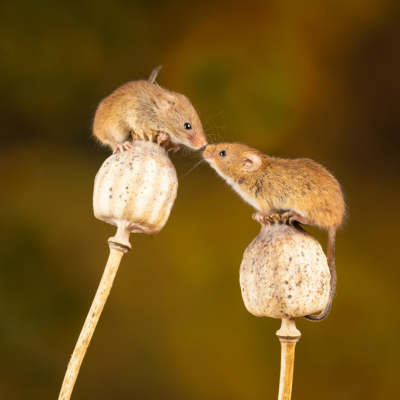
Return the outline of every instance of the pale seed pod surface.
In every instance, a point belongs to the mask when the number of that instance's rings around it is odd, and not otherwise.
[[[326,257],[318,241],[302,229],[283,224],[264,225],[258,235],[245,251],[243,260],[240,269],[240,283],[243,300],[248,311],[257,316],[266,316],[274,318],[295,318],[315,313],[324,309],[328,302],[330,287],[330,273]]]
[[[175,168],[170,160],[166,151],[155,143],[143,141],[135,141],[132,150],[112,155],[104,162],[95,179],[93,202],[95,217],[117,227],[119,220],[127,221],[132,224],[130,229],[134,233],[156,234],[161,230],[167,221],[177,195],[178,181]]]

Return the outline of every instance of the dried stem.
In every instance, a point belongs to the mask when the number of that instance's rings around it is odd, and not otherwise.
[[[70,361],[64,379],[59,397],[59,400],[69,400],[84,357],[97,324],[109,294],[116,274],[122,258],[125,253],[129,251],[131,247],[128,241],[130,232],[126,229],[127,225],[122,222],[119,225],[116,236],[109,239],[110,253],[101,281],[81,332]]]
[[[282,325],[280,330],[278,330],[276,334],[281,342],[281,361],[280,380],[278,400],[290,400],[291,398],[294,365],[295,345],[302,335],[295,325],[295,319],[282,319]]]

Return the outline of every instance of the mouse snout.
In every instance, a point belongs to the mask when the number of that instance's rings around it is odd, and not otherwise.
[[[201,148],[206,146],[208,143],[206,139],[202,139],[200,142],[200,144],[199,144]]]
[[[191,141],[193,146],[194,147],[198,149],[202,148],[208,144],[207,139],[198,135],[195,135],[192,139]]]
[[[213,156],[215,152],[216,146],[214,145],[208,145],[205,150],[204,149],[203,155],[205,159],[211,159]]]

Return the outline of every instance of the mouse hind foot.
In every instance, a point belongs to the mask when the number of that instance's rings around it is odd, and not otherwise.
[[[259,223],[263,226],[267,224],[275,223],[279,223],[292,225],[294,221],[304,225],[313,225],[313,222],[309,219],[300,215],[300,214],[294,211],[290,211],[282,214],[281,215],[276,213],[270,214],[262,212],[255,213],[251,216],[255,221]]]
[[[268,224],[286,224],[288,218],[284,218],[284,215],[280,215],[276,213],[270,214],[270,215],[266,213],[262,212],[258,212],[260,213],[253,213],[252,218],[257,222],[264,226]]]
[[[282,215],[283,218],[286,218],[290,225],[291,224],[292,225],[295,221],[303,225],[314,225],[313,221],[301,215],[295,211],[290,211],[283,214]]]

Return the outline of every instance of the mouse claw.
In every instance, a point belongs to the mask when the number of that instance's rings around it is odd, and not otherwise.
[[[143,141],[145,140],[145,136],[142,130],[136,129],[134,133],[135,133],[135,134],[139,140],[143,140]]]
[[[128,141],[127,141],[121,145],[117,145],[114,149],[113,154],[121,153],[125,151],[128,151],[132,149],[132,143]]]
[[[148,131],[147,134],[148,137],[151,142],[156,142],[158,134],[156,131]]]
[[[169,138],[166,140],[162,140],[161,144],[164,149],[169,152],[169,151],[173,150],[175,145],[173,144]]]
[[[174,149],[174,145],[172,143],[168,143],[165,148],[168,152]]]
[[[125,151],[133,150],[132,149],[132,142],[128,141],[126,141],[122,146],[122,147],[124,150]]]
[[[144,133],[144,140],[147,141],[154,142],[155,136],[154,137],[154,132],[152,131],[147,131],[145,132]]]
[[[271,220],[271,222],[277,224],[281,223],[281,219],[279,215],[280,214],[273,213],[275,214],[271,214],[267,219]]]
[[[280,217],[283,224],[291,224],[290,218],[290,214],[289,213],[285,213],[280,216]]]
[[[180,145],[174,145],[173,148],[174,153],[178,151],[180,149]]]
[[[293,225],[293,223],[298,221],[297,214],[297,213],[293,214],[290,212],[285,213],[281,215],[274,213],[269,215],[265,213],[261,212],[257,213],[254,213],[252,216],[253,219],[261,224],[262,226],[275,224],[279,225],[282,224]]]

